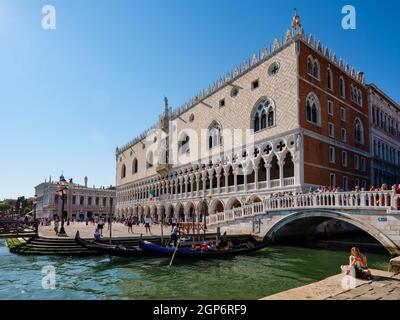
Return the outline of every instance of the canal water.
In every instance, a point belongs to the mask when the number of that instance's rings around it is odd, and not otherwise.
[[[340,272],[340,265],[348,263],[348,253],[343,251],[330,251],[284,246],[273,246],[250,255],[207,261],[189,261],[176,260],[171,268],[168,268],[169,259],[142,259],[128,260],[120,258],[98,257],[81,258],[49,257],[30,257],[14,255],[10,253],[3,240],[0,240],[0,299],[258,299],[268,295],[304,285],[320,280]],[[387,270],[389,256],[377,254],[368,254],[370,268]],[[55,268],[55,289],[42,289],[42,280],[45,275],[41,269],[48,266]]]

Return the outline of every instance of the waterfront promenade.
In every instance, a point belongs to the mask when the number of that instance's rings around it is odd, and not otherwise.
[[[94,234],[97,226],[90,223],[87,226],[85,222],[76,223],[70,223],[70,225],[65,224],[65,229],[68,237],[73,238],[75,237],[77,231],[79,230],[81,238],[94,238]],[[143,225],[137,226],[133,226],[133,235],[130,231],[128,234],[128,227],[121,223],[112,223],[112,237],[137,237],[141,234],[146,235],[146,231]],[[39,226],[39,236],[44,237],[50,237],[59,238],[55,235],[54,228],[53,222],[50,226]],[[151,228],[152,235],[161,235],[161,229],[160,225],[153,225]],[[103,231],[103,236],[108,237],[109,235],[108,224],[105,224]],[[168,236],[170,235],[171,227],[164,227],[163,229],[164,235]]]
[[[400,273],[397,274],[384,271],[371,269],[373,276],[373,281],[368,281],[364,280],[354,279],[354,287],[348,289],[349,277],[345,277],[342,273],[311,284],[275,294],[264,298],[261,300],[400,300]]]

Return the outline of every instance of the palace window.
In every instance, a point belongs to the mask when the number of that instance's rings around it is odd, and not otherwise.
[[[364,142],[364,135],[363,126],[360,120],[360,119],[357,118],[355,121],[354,125],[354,129],[355,141],[358,143],[363,144]]]
[[[221,108],[225,106],[225,99],[221,99],[219,102],[219,107]]]
[[[133,160],[132,169],[132,173],[134,174],[138,172],[138,161],[136,158]]]
[[[332,116],[333,116],[334,112],[334,106],[332,101],[328,101],[328,114]]]
[[[350,93],[351,99],[351,101],[355,103],[360,106],[362,106],[362,91],[358,88],[351,85]]]
[[[268,99],[260,102],[256,108],[255,114],[253,120],[254,127],[254,131],[257,132],[259,131],[275,125],[275,111],[273,103],[269,100]]]
[[[346,111],[342,106],[340,109],[340,117],[341,121],[345,122],[346,120]]]
[[[345,96],[345,82],[343,77],[341,76],[339,80],[339,92],[340,96],[344,98]]]
[[[327,73],[327,86],[329,90],[333,90],[333,77],[332,72],[330,68],[328,68]]]
[[[232,87],[231,94],[230,92],[231,97],[236,97],[237,96],[239,92],[238,88],[234,87],[233,89]]]
[[[341,128],[341,141],[346,143],[347,141],[347,130],[345,128]]]
[[[319,103],[317,98],[314,94],[310,94],[307,98],[306,105],[306,120],[317,125],[320,125],[320,110]]]
[[[331,146],[329,148],[329,159],[330,163],[335,163],[335,148]]]
[[[342,151],[342,165],[343,167],[347,167],[348,165],[348,156],[347,151]]]
[[[147,168],[149,168],[153,167],[154,163],[154,159],[153,152],[151,151],[149,151],[147,155]]]
[[[359,170],[360,166],[359,157],[358,155],[354,155],[354,169]]]
[[[259,86],[259,80],[258,79],[254,81],[251,83],[251,86],[252,90],[257,89]]]
[[[220,145],[221,143],[221,127],[217,122],[213,122],[211,126],[210,125],[208,133],[209,149],[210,149]]]
[[[190,153],[189,145],[190,141],[190,137],[185,133],[184,133],[180,141],[179,142],[178,146],[180,154]]]
[[[272,76],[277,74],[279,70],[280,66],[278,62],[275,62],[271,64],[268,71],[269,74],[272,75]]]
[[[334,138],[334,124],[330,122],[328,124],[328,131],[329,137]]]
[[[121,170],[121,179],[122,179],[126,177],[126,168],[125,164],[123,164]]]
[[[319,80],[320,78],[320,67],[319,63],[317,59],[314,59],[310,56],[309,55],[307,62],[307,70],[308,74]]]

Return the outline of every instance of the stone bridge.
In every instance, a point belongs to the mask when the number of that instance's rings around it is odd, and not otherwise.
[[[221,227],[221,232],[251,234],[258,238],[273,241],[278,231],[291,226],[295,223],[301,222],[301,228],[303,233],[321,223],[328,220],[333,219],[346,222],[364,231],[381,243],[389,252],[393,256],[400,255],[400,196],[391,191],[386,192],[346,192],[301,194],[299,195],[267,198],[259,202],[208,216],[207,221],[209,228]],[[293,227],[292,232],[297,230]]]

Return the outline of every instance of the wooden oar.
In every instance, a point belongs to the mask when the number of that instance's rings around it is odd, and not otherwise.
[[[175,249],[170,262],[169,266],[170,268],[172,264],[176,253],[178,249],[180,242],[182,238],[181,236],[178,240],[177,245]]]

